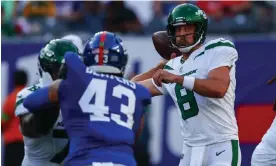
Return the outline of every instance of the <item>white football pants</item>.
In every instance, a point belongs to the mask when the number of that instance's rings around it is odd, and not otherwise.
[[[183,148],[181,158],[179,165],[180,166],[240,166],[241,164],[241,154],[238,140],[230,140],[232,141],[228,141],[220,143],[213,144],[205,146],[192,147],[185,144],[184,143]]]

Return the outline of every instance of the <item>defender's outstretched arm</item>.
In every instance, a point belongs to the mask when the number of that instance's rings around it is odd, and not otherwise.
[[[19,116],[20,122],[21,131],[23,135],[29,137],[33,138],[37,138],[46,135],[50,130],[53,126],[59,114],[59,108],[58,101],[57,90],[61,81],[60,80],[55,82],[51,85],[47,87],[45,87],[34,92],[25,98],[22,104],[26,107],[21,107],[17,109],[23,108],[28,110],[28,113],[23,114]]]
[[[25,108],[27,108],[30,112],[34,112],[46,110],[48,109],[43,109],[52,105],[53,104],[58,104],[58,89],[60,84],[62,80],[57,80],[50,85],[46,87],[44,87],[38,90],[30,95],[25,99],[23,104]]]

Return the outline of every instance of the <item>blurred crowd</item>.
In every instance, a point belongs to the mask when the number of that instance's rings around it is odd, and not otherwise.
[[[26,36],[52,34],[53,35],[61,35],[66,32],[86,32],[93,33],[102,30],[106,30],[124,34],[145,35],[150,34],[156,31],[166,29],[166,22],[167,16],[171,9],[180,3],[189,2],[197,5],[206,12],[209,17],[209,27],[208,29],[210,33],[255,33],[276,31],[276,2],[270,1],[180,1],[101,1],[1,1],[1,16],[2,36]]]

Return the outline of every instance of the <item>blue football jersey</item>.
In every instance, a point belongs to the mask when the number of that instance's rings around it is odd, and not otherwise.
[[[139,129],[141,119],[144,113],[144,106],[150,103],[151,96],[148,90],[142,86],[122,78],[111,75],[97,73],[85,66],[77,56],[72,53],[67,53],[65,59],[67,70],[67,78],[61,82],[59,89],[59,96],[60,106],[64,124],[70,141],[70,150],[64,165],[83,165],[92,164],[92,162],[111,162],[131,166],[135,166],[136,164],[133,154],[132,145],[134,144],[136,131]]]

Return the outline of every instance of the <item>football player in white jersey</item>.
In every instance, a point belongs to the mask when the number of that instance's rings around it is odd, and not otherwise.
[[[263,137],[261,141],[257,146],[254,151],[252,155],[251,164],[251,166],[276,166],[276,124],[276,117],[275,117],[270,127]],[[271,84],[276,81],[276,76],[269,81],[269,84]],[[276,111],[276,101],[275,99],[274,106],[274,111]]]
[[[62,122],[62,118],[58,111],[45,111],[48,113],[41,113],[44,111],[37,111],[40,113],[33,114],[28,111],[23,105],[24,99],[30,94],[40,88],[48,85],[58,78],[58,74],[65,52],[70,51],[78,53],[78,49],[71,41],[63,39],[57,39],[49,42],[41,51],[38,58],[38,63],[40,79],[38,84],[33,85],[25,88],[17,94],[15,115],[20,118],[20,127],[24,140],[25,151],[25,155],[21,166],[57,166],[62,165],[63,161],[67,154],[69,149],[69,145],[68,138],[66,133]],[[55,110],[60,108],[51,108]]]
[[[212,40],[204,44],[207,30],[208,19],[204,11],[194,5],[186,3],[176,6],[168,16],[167,32],[172,45],[177,48],[182,52],[182,56],[176,57],[167,62],[165,66],[161,69],[162,63],[148,72],[144,73],[133,78],[133,81],[139,82],[150,89],[153,96],[168,94],[172,97],[182,119],[181,123],[183,138],[183,149],[179,166],[240,166],[241,162],[241,156],[238,138],[238,129],[235,115],[234,106],[236,82],[235,76],[236,68],[235,63],[238,58],[238,54],[233,43],[222,38]]]

